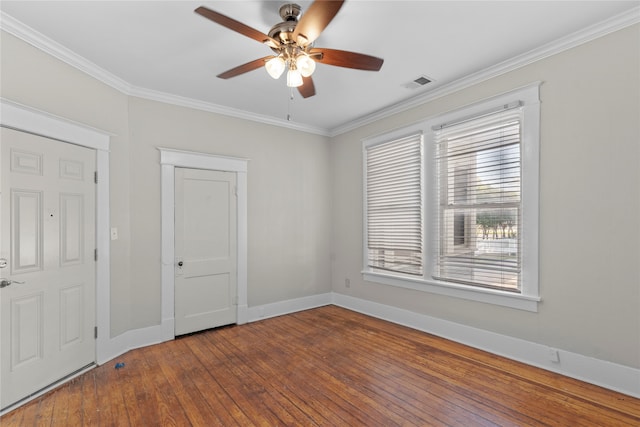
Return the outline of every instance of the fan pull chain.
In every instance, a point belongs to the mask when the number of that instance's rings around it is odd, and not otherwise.
[[[290,89],[290,94],[288,104],[288,106],[287,121],[291,121],[291,105],[293,102],[294,97],[293,88]]]

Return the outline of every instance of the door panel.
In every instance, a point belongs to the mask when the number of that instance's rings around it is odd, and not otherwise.
[[[177,258],[183,265],[177,265],[175,283],[175,335],[188,333],[237,322],[236,296],[237,292],[237,263],[235,173],[176,168],[175,188],[176,192],[175,218],[176,224],[175,245]]]
[[[81,264],[83,260],[83,245],[86,238],[83,227],[84,221],[83,207],[85,204],[83,194],[66,194],[62,193],[60,196],[60,220],[61,224],[60,241],[60,257],[62,266],[77,264]]]
[[[43,292],[12,299],[10,307],[12,329],[11,340],[11,370],[17,370],[28,363],[42,358],[42,351],[44,338],[43,331]]]
[[[24,273],[40,270],[42,267],[41,257],[42,251],[42,214],[42,193],[38,191],[19,191],[11,190],[11,199],[13,207],[11,218],[11,230],[12,234],[11,238],[12,270],[13,274]]]
[[[2,128],[0,139],[0,258],[9,259],[8,266],[0,270],[2,278],[13,282],[0,290],[0,408],[5,408],[20,400],[95,361],[95,263],[93,253],[95,246],[95,186],[93,175],[95,168],[95,151],[90,149],[18,131]]]

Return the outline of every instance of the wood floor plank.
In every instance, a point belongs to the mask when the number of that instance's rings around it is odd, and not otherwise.
[[[80,410],[82,414],[82,425],[87,426],[98,426],[98,417],[99,417],[97,405],[97,389],[95,372],[95,368],[81,376],[82,380],[82,386],[81,390],[82,398],[81,406]]]
[[[118,384],[125,406],[130,424],[133,426],[142,425],[154,419],[159,412],[152,390],[153,386],[148,377],[150,369],[146,360],[150,351],[145,349],[142,351],[130,352],[118,358],[117,363],[124,364],[118,370]],[[112,369],[116,369],[114,364]]]
[[[149,364],[149,370],[151,382],[151,394],[155,398],[157,405],[156,422],[160,425],[190,425],[189,420],[172,385],[166,377],[161,367],[168,365],[175,365],[176,362],[171,353],[167,351],[164,347],[157,345],[147,347],[147,360]]]
[[[370,390],[364,385],[367,381],[361,377],[349,375],[354,372],[361,373],[363,369],[350,367],[357,361],[348,360],[347,364],[336,369],[334,365],[337,359],[328,355],[322,355],[308,342],[303,341],[302,347],[297,348],[292,346],[291,342],[280,343],[292,352],[299,351],[308,355],[305,361],[306,369],[317,371],[320,376],[320,382],[335,386],[339,383],[347,386],[342,389],[341,401],[349,402],[352,406],[369,407],[367,413],[371,418],[370,422],[376,422],[376,416],[395,422],[400,423],[408,421],[416,423],[425,422],[422,418],[406,410],[406,406],[400,407],[394,404],[395,397],[388,395],[382,405],[378,400],[378,394]],[[338,379],[333,375],[335,371],[343,372],[342,379]],[[325,350],[335,355],[335,351],[325,348]],[[324,341],[325,347],[330,343]]]
[[[253,381],[247,377],[246,373],[250,368],[243,364],[240,355],[223,346],[219,339],[209,339],[207,348],[213,355],[223,362],[223,369],[228,376],[227,378],[232,379],[234,386],[226,389],[234,402],[240,407],[251,423],[261,425],[277,425],[282,423],[277,414],[279,408],[275,402],[266,385],[262,383]]]
[[[329,383],[323,377],[326,367],[319,365],[312,365],[308,356],[308,348],[304,346],[290,350],[286,348],[292,340],[283,340],[271,334],[267,330],[263,330],[266,334],[262,337],[258,336],[249,342],[268,342],[269,346],[261,346],[264,362],[262,366],[268,372],[272,370],[272,381],[277,381],[297,399],[298,404],[311,409],[322,417],[321,420],[315,419],[317,423],[323,424],[340,425],[357,423],[363,425],[371,425],[375,421],[368,412],[362,410],[360,403],[356,406],[344,396],[342,389],[335,390],[329,387]],[[262,325],[256,324],[251,330],[243,333],[256,333]],[[240,351],[243,355],[248,349],[240,347]]]
[[[40,403],[37,416],[36,415],[34,426],[39,427],[50,426],[55,403],[60,390],[54,390],[48,394],[46,398],[41,398],[42,402]]]
[[[305,371],[303,378],[297,378],[296,367],[303,358],[298,355],[288,354],[270,337],[266,340],[254,339],[251,335],[247,335],[248,330],[242,333],[243,337],[234,340],[237,336],[231,333],[226,336],[227,344],[223,347],[236,348],[240,357],[246,357],[252,369],[257,371],[267,384],[277,384],[282,396],[293,403],[298,409],[302,408],[306,411],[312,410],[308,415],[315,423],[343,423],[343,419],[338,416],[340,409],[335,407],[333,402],[314,385],[318,383],[313,376],[313,371]],[[282,357],[294,357],[298,360],[288,359],[286,364],[281,364]],[[254,342],[261,342],[267,345],[256,346]],[[252,326],[251,331],[255,330]]]
[[[424,399],[424,394],[429,392],[424,390],[420,390],[425,404],[420,406],[425,417],[428,416],[430,423],[436,422],[425,410],[433,400],[434,408],[438,408],[437,414],[443,409],[447,408],[448,417],[458,418],[462,425],[467,424],[481,425],[482,421],[476,414],[470,411],[465,411],[463,407],[458,405],[447,405],[450,403],[441,398],[442,394],[449,392],[445,389],[441,388],[428,399]],[[361,358],[369,357],[372,364],[365,366],[360,366],[358,370],[373,373],[384,372],[384,369],[378,369],[381,362],[388,358],[390,348],[387,346],[380,346],[379,343],[369,347],[361,354]],[[332,357],[336,357],[345,352],[351,354],[353,348],[358,348],[362,343],[354,341],[344,334],[341,334],[335,337],[337,344]],[[393,372],[396,366],[401,367],[405,364],[397,364],[397,360],[391,358],[391,364],[386,365],[392,375],[398,375],[398,372]],[[421,379],[423,384],[429,384],[429,390],[434,387],[433,381],[427,378],[428,383]],[[398,389],[402,391],[406,390],[406,385],[398,382]],[[354,329],[358,328],[357,324],[349,327],[349,334],[353,334]],[[322,328],[320,323],[314,323],[314,329]],[[326,345],[326,341],[322,341],[322,348]],[[344,364],[349,365],[349,359]]]
[[[225,327],[181,337],[172,341],[131,351],[0,417],[1,426],[191,426],[274,426],[395,426],[640,426],[640,400],[520,363],[408,328],[334,306],[327,306],[239,326]],[[120,369],[115,369],[116,361],[126,364]]]
[[[224,348],[230,348],[237,354],[242,361],[242,365],[250,368],[242,370],[248,381],[264,384],[269,384],[278,383],[278,387],[265,388],[265,392],[269,394],[270,401],[273,401],[273,406],[270,405],[279,420],[281,425],[295,425],[303,421],[307,424],[313,424],[312,419],[293,401],[286,395],[281,392],[284,387],[281,370],[275,376],[270,368],[271,363],[266,363],[261,349],[256,349],[254,346],[248,347],[233,339],[237,335],[229,333],[218,335],[220,345]]]
[[[82,402],[82,385],[85,378],[81,376],[73,379],[68,383],[68,402],[67,417],[65,423],[60,425],[70,426],[83,425]]]
[[[408,368],[412,367],[416,372],[420,373],[424,366],[429,366],[429,376],[420,376],[430,384],[440,384],[443,388],[453,391],[455,395],[466,396],[479,403],[489,402],[484,395],[494,393],[493,389],[481,392],[482,388],[495,382],[490,378],[479,378],[479,388],[473,389],[473,394],[469,393],[467,387],[460,388],[458,384],[460,378],[465,378],[465,382],[475,376],[479,376],[473,367],[466,367],[461,364],[451,363],[450,355],[445,354],[436,349],[430,348],[423,348],[415,345],[410,348],[415,353],[413,362],[409,361],[404,366]],[[369,348],[368,354],[374,354],[378,351],[376,359],[380,359],[390,355],[392,360],[407,353],[406,341],[397,346],[395,338],[387,340],[383,335],[376,332],[376,341],[378,348]],[[359,342],[353,342],[353,345],[366,346],[372,341],[371,336],[372,330],[360,331],[355,325],[352,329],[352,338],[364,333]],[[475,406],[474,411],[485,409]],[[379,352],[379,348],[385,348],[383,352]],[[522,404],[518,400],[514,404]],[[506,398],[513,398],[513,396],[506,396]],[[411,331],[403,331],[407,334]],[[501,390],[498,386],[497,391]],[[526,420],[517,420],[521,422]]]

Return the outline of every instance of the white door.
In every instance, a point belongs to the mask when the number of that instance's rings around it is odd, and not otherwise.
[[[236,181],[235,173],[206,170],[175,168],[175,249],[176,257],[175,280],[175,334],[179,335],[237,322],[237,278]]]
[[[95,263],[94,259],[95,237],[95,151],[85,148],[18,131],[2,128],[0,138],[0,268],[2,279],[0,293],[0,407],[4,408],[86,366],[95,362]]]

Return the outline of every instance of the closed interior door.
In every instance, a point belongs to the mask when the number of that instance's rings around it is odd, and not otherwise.
[[[176,256],[175,279],[175,334],[179,335],[229,324],[237,322],[237,274],[236,179],[235,173],[195,169],[175,168],[175,250]]]
[[[0,142],[0,259],[0,275],[2,279],[0,291],[0,383],[0,407],[5,408],[68,375],[95,362],[95,262],[94,258],[95,240],[95,151],[85,148],[2,127]]]

